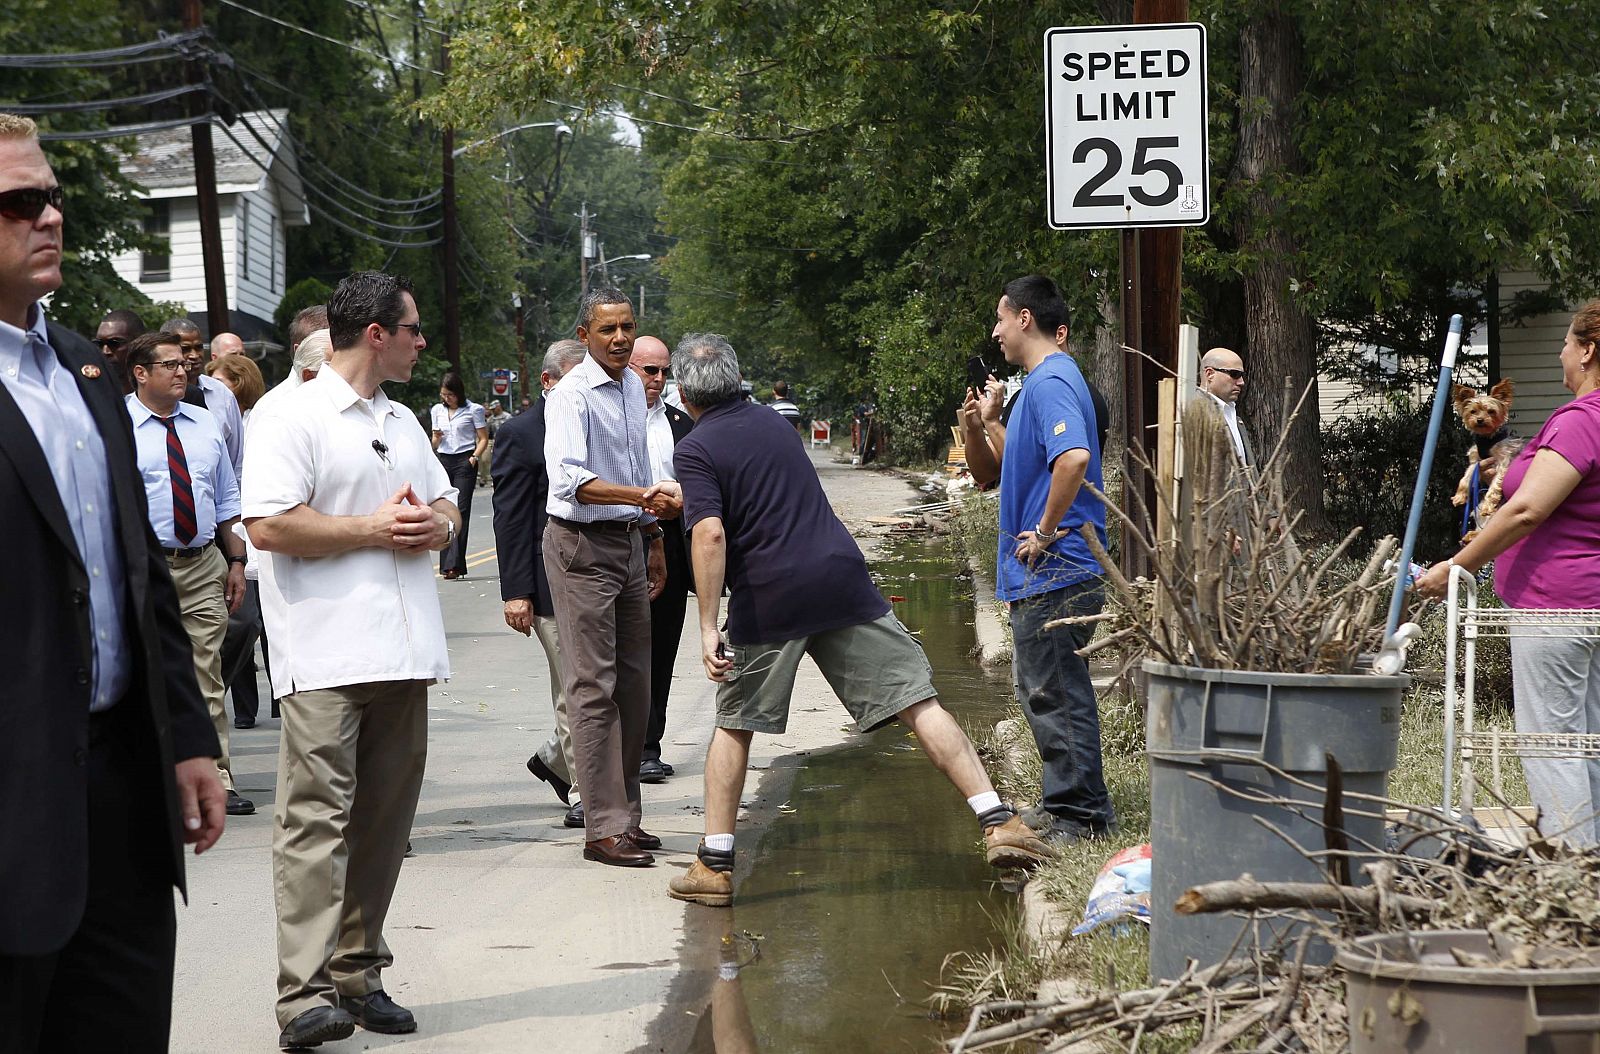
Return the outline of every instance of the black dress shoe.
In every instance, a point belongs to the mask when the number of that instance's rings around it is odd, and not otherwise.
[[[667,762],[661,760],[660,764],[666,775],[669,777],[675,776],[675,770],[674,766]]]
[[[348,1011],[335,1007],[323,1005],[315,1007],[299,1014],[280,1032],[279,1047],[283,1050],[301,1049],[318,1046],[323,1042],[340,1040],[350,1037],[355,1029],[356,1021]]]
[[[256,807],[252,801],[244,798],[231,789],[227,793],[227,799],[225,809],[226,814],[232,816],[240,816],[251,815],[255,813]]]
[[[662,847],[661,839],[636,826],[629,829],[628,836],[639,848],[649,851],[657,850]]]
[[[563,805],[570,805],[570,796],[571,784],[558,776],[535,754],[528,759],[526,766],[532,775],[549,784],[556,795]]]
[[[245,716],[236,716],[233,721],[233,727],[236,729],[249,729],[255,727],[257,723],[255,717]]]
[[[645,759],[640,763],[639,776],[639,782],[653,784],[664,782],[669,774],[666,768],[661,761],[653,759]]]
[[[387,1034],[401,1034],[415,1032],[418,1024],[412,1012],[394,1002],[383,990],[379,989],[364,996],[340,996],[340,1005],[355,1021],[368,1031]]]
[[[586,859],[614,866],[638,867],[649,866],[655,862],[653,856],[636,845],[628,833],[587,842],[582,856]]]
[[[572,805],[566,814],[563,821],[565,828],[580,829],[586,827],[586,817],[582,800]]]

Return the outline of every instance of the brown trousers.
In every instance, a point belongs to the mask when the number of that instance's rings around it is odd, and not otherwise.
[[[200,555],[189,557],[168,557],[167,561],[178,597],[182,622],[192,644],[197,680],[218,737],[221,753],[217,759],[218,773],[225,790],[234,790],[229,747],[229,721],[225,706],[226,685],[222,678],[221,655],[229,620],[225,593],[228,564],[215,545],[207,545]]]
[[[363,996],[382,987],[380,974],[394,959],[381,934],[400,871],[421,788],[426,757],[428,681],[408,680],[360,684],[294,693],[281,699],[282,730],[273,841],[273,870],[279,958],[277,1020],[284,1027],[299,1014],[320,1005],[337,1005],[338,996]]]
[[[641,823],[639,770],[650,710],[650,620],[644,542],[638,532],[569,526],[550,520],[543,538],[543,554],[560,637],[562,677],[570,725],[576,778],[585,806],[587,840],[593,841],[621,834]]]

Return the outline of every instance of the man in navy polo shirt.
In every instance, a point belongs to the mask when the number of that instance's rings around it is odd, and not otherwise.
[[[674,465],[683,493],[685,531],[689,529],[704,663],[709,679],[718,682],[716,726],[705,764],[706,837],[690,870],[669,883],[672,897],[716,907],[731,904],[735,823],[753,732],[783,733],[799,659],[809,654],[864,733],[898,719],[911,729],[929,757],[967,799],[985,832],[989,862],[998,867],[1032,867],[1053,853],[998,797],[969,740],[937,700],[927,659],[876,588],[857,544],[834,514],[794,426],[773,409],[742,398],[738,360],[726,339],[716,334],[688,334],[681,341],[671,361],[682,399],[697,425],[674,449]],[[716,626],[724,581],[730,588],[726,641]]]
[[[1001,465],[997,598],[1008,603],[1014,636],[1013,679],[1043,762],[1043,796],[1039,812],[1024,816],[1052,840],[1071,841],[1108,832],[1115,815],[1103,778],[1098,709],[1086,661],[1076,653],[1092,636],[1092,623],[1046,629],[1052,619],[1098,614],[1103,606],[1102,568],[1089,551],[1080,529],[1088,523],[1105,543],[1105,514],[1102,502],[1082,486],[1085,481],[1103,489],[1099,444],[1093,438],[1094,410],[1087,384],[1072,357],[1058,352],[1055,327],[1044,322],[1066,317],[1059,290],[1050,278],[1034,274],[1008,282],[998,303],[993,334],[1008,362],[1029,372],[1013,404]]]

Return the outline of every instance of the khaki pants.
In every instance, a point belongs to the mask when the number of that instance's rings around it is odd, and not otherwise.
[[[273,868],[279,960],[277,1018],[281,1027],[316,1005],[337,1005],[338,996],[362,996],[382,987],[380,972],[394,962],[382,934],[416,809],[426,760],[427,682],[414,680],[360,684],[291,694],[281,700],[282,735],[273,844]]]
[[[570,722],[576,778],[585,806],[587,840],[594,841],[622,834],[641,822],[639,771],[650,708],[650,622],[643,543],[639,532],[610,530],[592,526],[577,528],[550,519],[544,536],[543,555],[560,632],[562,676]]]
[[[573,761],[573,749],[566,698],[562,683],[562,673],[558,625],[553,617],[534,616],[533,629],[546,655],[555,720],[555,730],[537,752],[537,756],[558,777],[577,788],[573,774],[576,766]],[[582,792],[575,792],[573,797],[580,797]]]
[[[225,592],[228,564],[215,545],[207,545],[201,554],[189,557],[167,557],[179,601],[182,623],[191,641],[197,680],[216,731],[221,751],[217,761],[220,780],[226,790],[234,790],[229,753],[229,722],[224,704],[226,688],[222,675],[221,653],[229,621]]]

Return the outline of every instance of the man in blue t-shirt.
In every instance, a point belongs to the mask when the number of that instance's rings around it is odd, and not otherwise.
[[[742,399],[737,357],[725,338],[715,334],[686,334],[671,361],[685,407],[697,423],[674,449],[674,466],[684,499],[684,527],[689,533],[704,664],[709,678],[719,683],[715,728],[705,764],[705,838],[689,871],[669,883],[672,897],[715,907],[731,904],[735,824],[753,732],[783,733],[800,657],[810,655],[864,733],[899,719],[913,732],[927,755],[967,799],[985,833],[989,862],[998,867],[1032,867],[1053,853],[998,797],[969,739],[936,699],[930,666],[920,646],[896,618],[872,581],[858,545],[834,514],[795,428],[771,408]],[[724,582],[730,590],[725,639],[716,625]]]
[[[1097,704],[1086,661],[1076,653],[1092,636],[1093,624],[1080,623],[1049,630],[1051,620],[1097,615],[1103,606],[1102,569],[1081,534],[1087,524],[1105,545],[1105,509],[1082,484],[1103,488],[1099,445],[1093,434],[1094,408],[1086,382],[1071,356],[1058,353],[1055,328],[1043,321],[1065,318],[1061,294],[1051,279],[1033,274],[1008,283],[998,304],[993,334],[1008,362],[1029,372],[1013,404],[1001,466],[997,598],[1009,604],[1014,640],[1014,681],[1044,764],[1041,809],[1024,817],[1064,843],[1108,832],[1115,816],[1103,777]]]

